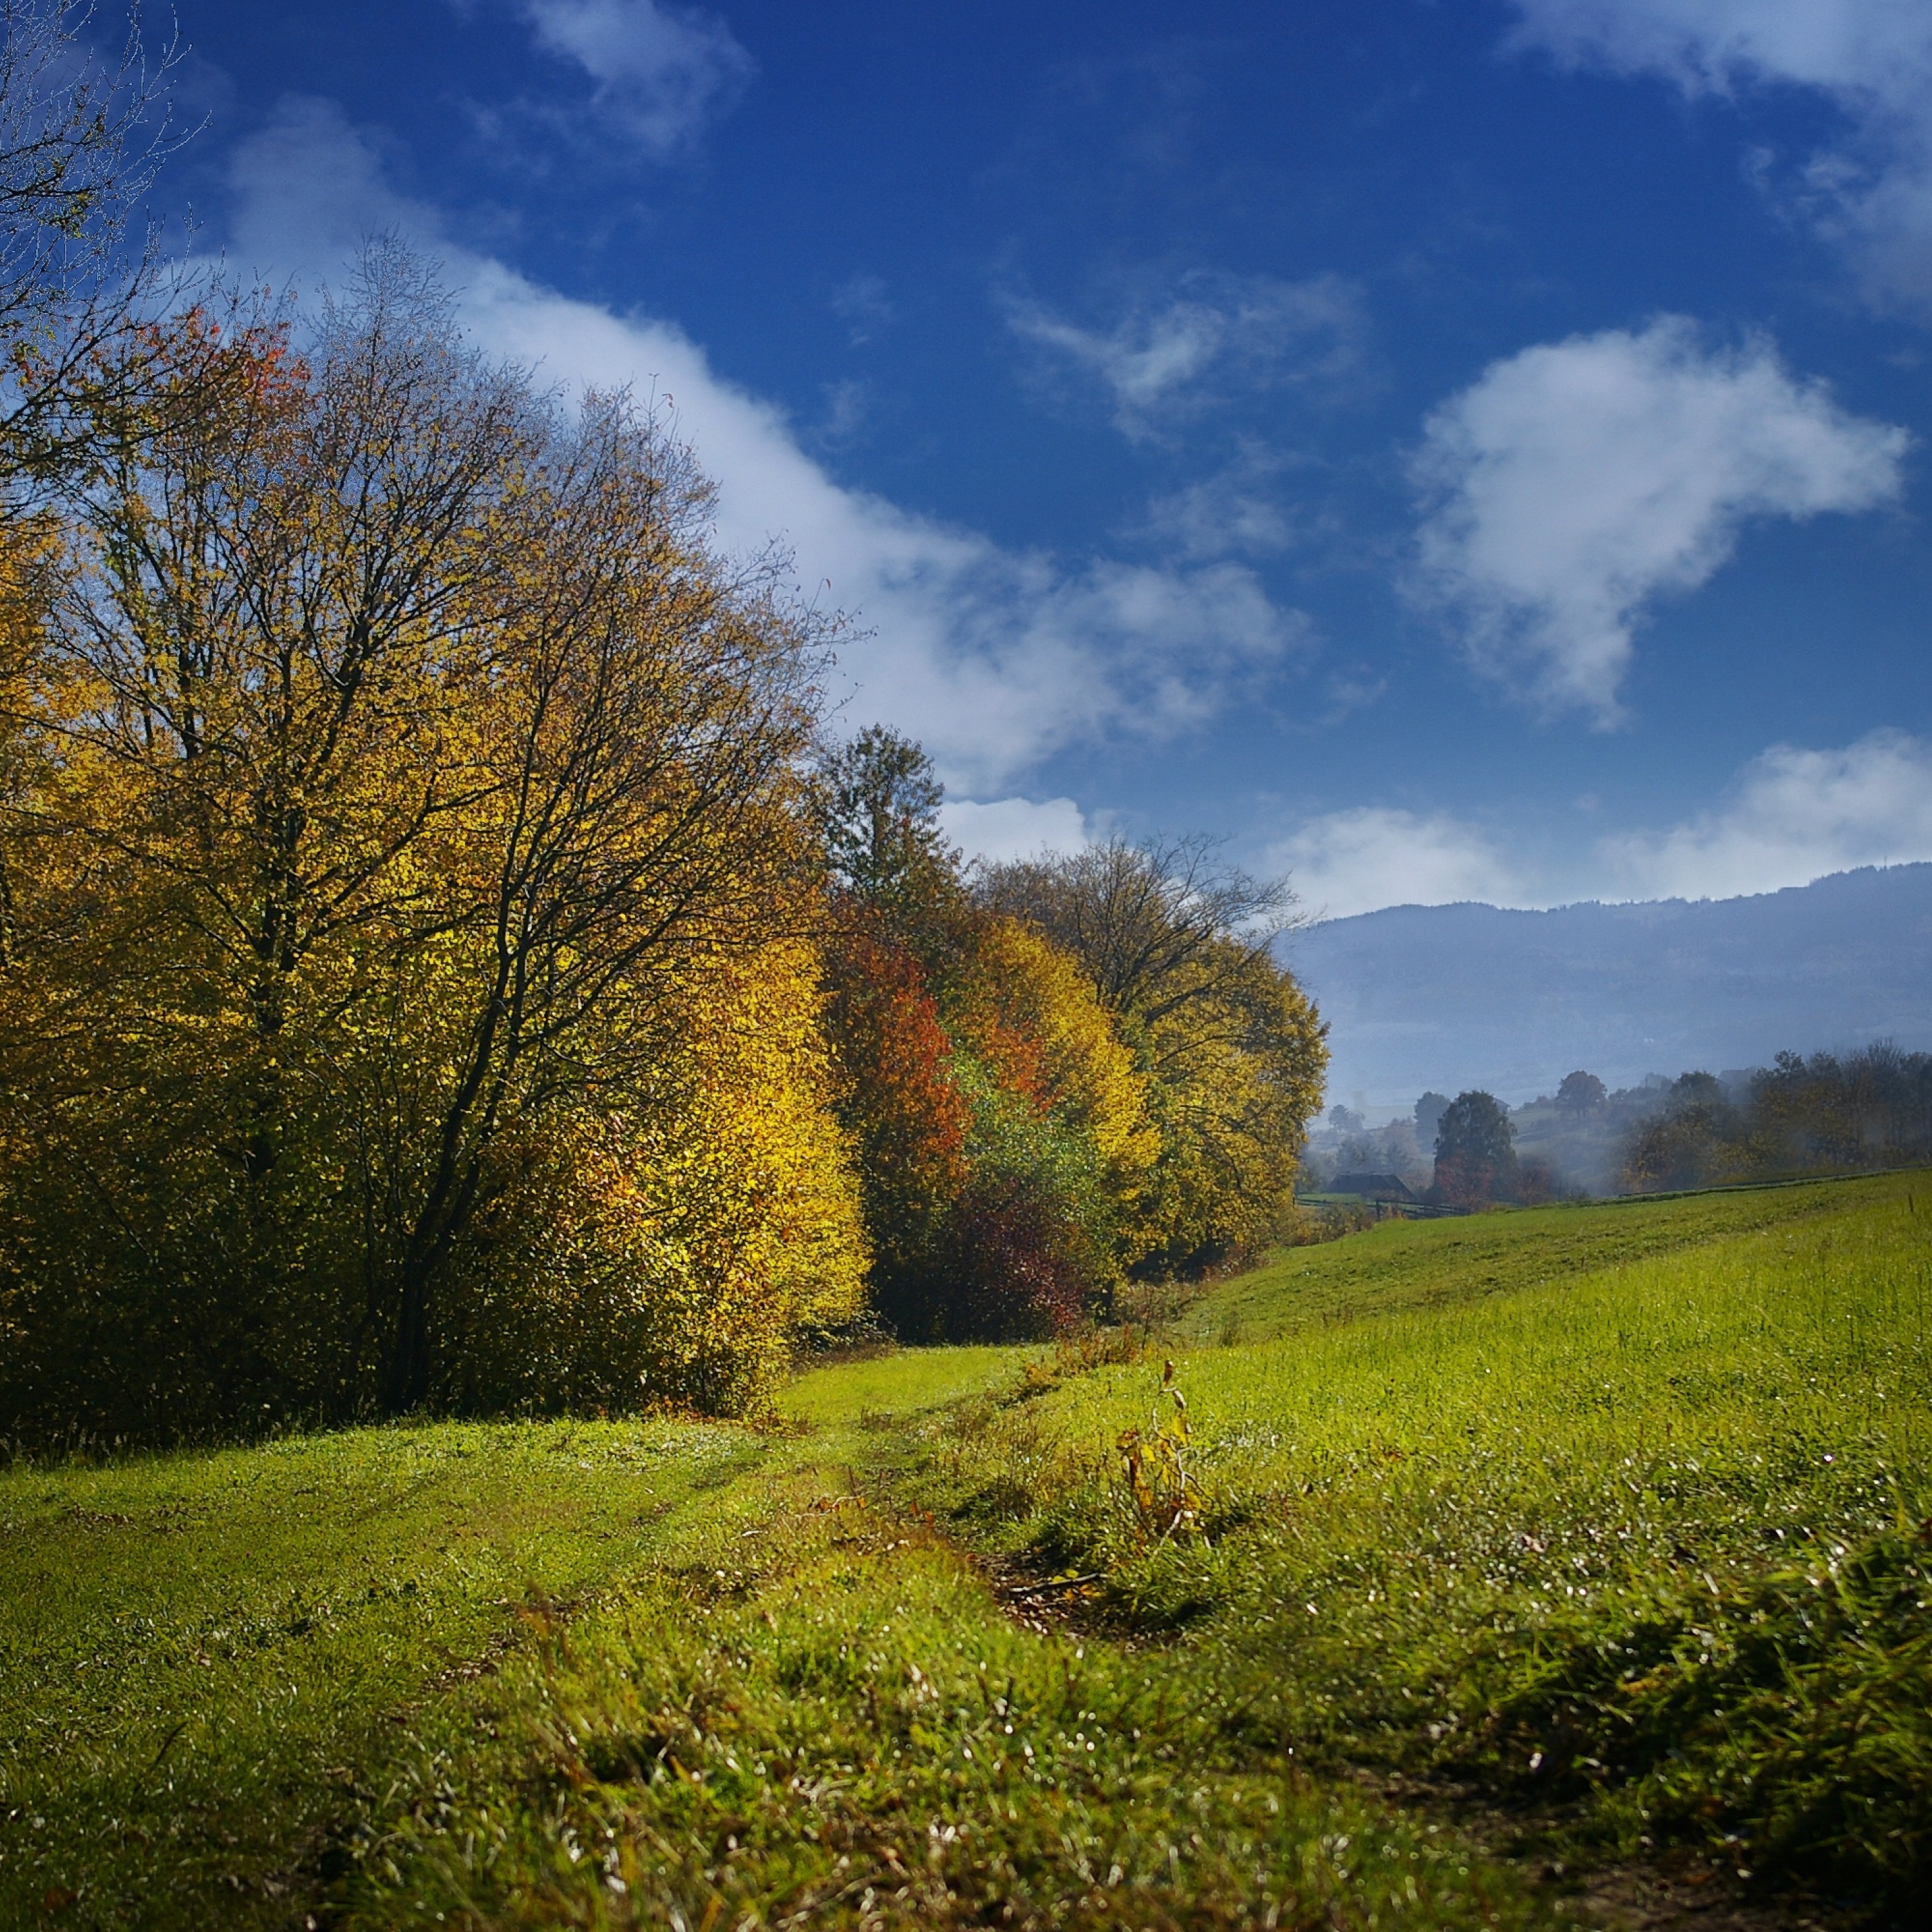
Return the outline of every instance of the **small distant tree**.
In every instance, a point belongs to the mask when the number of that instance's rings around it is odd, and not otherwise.
[[[1435,1192],[1448,1204],[1469,1208],[1518,1197],[1520,1177],[1514,1143],[1515,1130],[1502,1102],[1486,1091],[1469,1090],[1460,1094],[1444,1110],[1438,1123],[1435,1156]]]
[[[1556,1097],[1558,1107],[1567,1113],[1579,1115],[1603,1108],[1608,1097],[1604,1084],[1596,1075],[1580,1070],[1566,1075],[1560,1084]]]
[[[1330,1126],[1340,1134],[1347,1136],[1360,1136],[1366,1130],[1366,1120],[1360,1113],[1343,1105],[1337,1104],[1329,1108],[1327,1118]]]
[[[1450,1103],[1448,1096],[1431,1090],[1420,1096],[1414,1106],[1414,1119],[1418,1142],[1424,1145],[1432,1144],[1437,1133],[1442,1117]]]

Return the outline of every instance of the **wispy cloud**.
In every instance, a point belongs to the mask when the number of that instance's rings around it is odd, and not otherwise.
[[[981,533],[914,514],[872,494],[841,487],[809,455],[785,413],[718,374],[702,349],[670,323],[566,298],[442,236],[434,214],[394,192],[375,145],[328,101],[292,100],[236,155],[230,255],[252,268],[334,275],[366,233],[392,228],[428,246],[460,294],[462,315],[481,342],[568,386],[631,387],[663,400],[718,485],[718,536],[728,551],[749,555],[776,538],[792,550],[800,584],[856,616],[862,629],[842,646],[838,685],[856,717],[886,720],[925,740],[951,784],[970,795],[997,790],[1061,746],[1108,736],[1154,740],[1192,729],[1305,646],[1309,626],[1299,612],[1275,604],[1253,572],[1234,562],[1142,565],[1104,556],[1072,560],[1003,547]]]
[[[897,309],[890,300],[884,280],[876,274],[862,272],[849,277],[832,291],[830,304],[832,311],[847,323],[849,340],[854,346],[862,346],[876,340],[897,318]]]
[[[1743,100],[1756,92],[1780,86],[1813,89],[1835,104],[1846,124],[1842,137],[1798,158],[1796,170],[1768,174],[1828,237],[1844,248],[1873,296],[1932,311],[1932,11],[1919,0],[1515,0],[1521,19],[1508,44],[1546,52],[1564,64],[1660,76],[1690,98],[1716,95]]]
[[[1624,896],[1719,898],[1798,886],[1828,873],[1870,864],[1932,860],[1932,744],[1898,730],[1879,730],[1841,749],[1810,750],[1786,745],[1771,748],[1748,766],[1721,806],[1660,834],[1637,834],[1607,838],[1599,849]]]
[[[1713,805],[1664,829],[1614,832],[1558,857],[1521,831],[1501,838],[1456,815],[1366,806],[1316,816],[1264,850],[1268,866],[1290,872],[1304,904],[1318,916],[1342,917],[1400,904],[1433,904],[1470,900],[1514,907],[1544,908],[1591,899],[1721,898],[1776,891],[1859,866],[1932,861],[1932,740],[1886,728],[1838,748],[1776,745],[1747,763]]]
[[[1312,520],[1304,510],[1291,511],[1282,501],[1281,484],[1289,462],[1276,454],[1249,442],[1234,460],[1211,475],[1150,500],[1137,534],[1166,554],[1197,560],[1228,556],[1266,557],[1287,550],[1315,533]]]
[[[1635,631],[1655,598],[1697,589],[1726,561],[1748,520],[1865,510],[1898,496],[1907,433],[1847,413],[1821,384],[1793,378],[1768,341],[1707,350],[1690,320],[1666,316],[1640,332],[1610,331],[1532,348],[1496,362],[1430,416],[1414,470],[1426,507],[1412,595],[1454,616],[1475,662],[1550,711],[1580,709],[1612,723]]]
[[[1200,272],[1135,302],[1107,328],[1084,327],[1034,300],[1014,296],[1006,303],[1008,323],[1017,337],[1040,352],[1056,375],[1069,372],[1096,386],[1109,402],[1114,426],[1136,441],[1163,436],[1209,411],[1261,388],[1286,386],[1339,389],[1360,385],[1367,328],[1365,307],[1354,284],[1329,274],[1298,281]]]
[[[710,124],[733,106],[756,73],[755,63],[723,20],[710,14],[662,6],[655,0],[520,0],[520,10],[544,50],[574,66],[592,82],[590,108],[601,122],[656,158],[667,158],[686,148]]]

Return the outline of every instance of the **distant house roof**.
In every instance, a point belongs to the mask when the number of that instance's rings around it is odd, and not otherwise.
[[[1412,1202],[1417,1198],[1397,1174],[1358,1172],[1336,1174],[1328,1184],[1325,1192],[1337,1194],[1354,1195],[1366,1198]]]

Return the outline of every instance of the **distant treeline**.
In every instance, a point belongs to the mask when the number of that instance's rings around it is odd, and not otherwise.
[[[1371,1132],[1353,1110],[1336,1106],[1312,1147],[1308,1167],[1316,1186],[1348,1179],[1370,1184],[1398,1177],[1420,1202],[1458,1209],[1612,1193],[1652,1192],[1932,1162],[1932,1054],[1904,1052],[1885,1042],[1844,1057],[1783,1052],[1769,1068],[1719,1076],[1700,1070],[1612,1091],[1594,1075],[1580,1070],[1567,1075],[1556,1090],[1514,1109],[1481,1090],[1420,1096],[1412,1114]]]
[[[1623,1145],[1622,1178],[1630,1192],[1649,1192],[1804,1174],[1912,1165],[1932,1161],[1932,1054],[1904,1052],[1883,1042],[1844,1057],[1785,1052],[1744,1082],[1723,1082],[1706,1071],[1685,1073],[1661,1096],[1662,1106],[1630,1132]]]

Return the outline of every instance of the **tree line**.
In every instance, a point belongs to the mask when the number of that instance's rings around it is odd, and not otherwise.
[[[1917,1165],[1932,1162],[1932,1055],[1880,1042],[1847,1054],[1780,1053],[1771,1066],[1723,1078],[1700,1070],[1611,1093],[1598,1076],[1582,1070],[1566,1076],[1556,1093],[1514,1111],[1486,1091],[1424,1094],[1414,1106],[1414,1123],[1395,1122],[1371,1140],[1349,1109],[1331,1108],[1330,1120],[1349,1132],[1340,1158],[1351,1168],[1397,1165],[1426,1138],[1433,1145],[1432,1176],[1420,1196],[1426,1202],[1466,1211],[1496,1204],[1530,1204],[1586,1193],[1571,1162],[1600,1154],[1606,1160],[1597,1192],[1652,1192]],[[1537,1133],[1536,1151],[1523,1151],[1524,1122]]]
[[[875,1304],[902,1334],[927,1340],[1048,1333],[1108,1304],[1128,1276],[1193,1273],[1287,1231],[1306,1121],[1318,1106],[1327,1053],[1314,1007],[1270,950],[1290,906],[1286,887],[1222,866],[1204,838],[1133,844],[1117,837],[1076,854],[964,870],[938,830],[940,789],[918,746],[874,728],[825,760],[817,777],[818,810],[830,868],[830,1028],[847,1082],[845,1105],[874,1252]]]
[[[1126,844],[975,872],[938,835],[939,785],[922,752],[884,729],[829,741],[820,688],[837,625],[793,596],[782,557],[731,560],[710,542],[711,484],[662,421],[622,394],[566,400],[470,346],[433,272],[395,242],[373,244],[345,287],[305,319],[256,294],[125,270],[102,183],[139,184],[124,77],[80,70],[68,95],[35,94],[0,138],[72,128],[86,154],[39,202],[0,196],[19,278],[0,289],[10,376],[0,440],[0,1436],[164,1440],[386,1414],[755,1406],[802,1331],[838,1329],[870,1307],[908,1338],[1046,1334],[1099,1310],[1132,1273],[1194,1270],[1280,1227],[1324,1061],[1318,1017],[1268,950],[1286,896],[1220,865],[1207,842]],[[49,1],[9,14],[14,32],[64,18]]]
[[[1844,1056],[1784,1052],[1740,1085],[1728,1086],[1706,1072],[1680,1076],[1662,1096],[1659,1109],[1631,1131],[1622,1150],[1625,1185],[1636,1192],[1932,1162],[1932,1055],[1880,1042]]]

